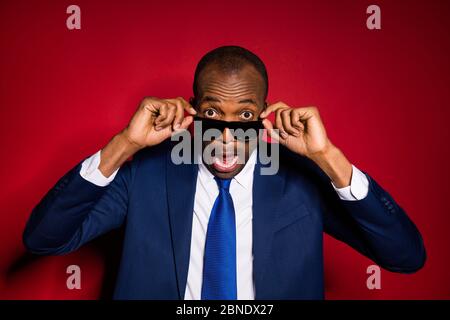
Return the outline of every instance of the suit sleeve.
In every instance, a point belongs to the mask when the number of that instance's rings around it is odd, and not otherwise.
[[[425,247],[420,232],[404,211],[395,201],[373,178],[366,174],[369,184],[368,192],[366,197],[357,201],[347,201],[339,199],[334,191],[328,187],[329,180],[321,186],[329,189],[324,192],[326,198],[324,202],[324,230],[333,237],[348,244],[372,260],[380,266],[392,272],[411,273],[416,271],[423,267],[426,259]]]
[[[23,233],[23,243],[30,252],[37,254],[50,254],[57,255],[72,252],[87,242],[98,236],[121,226],[125,219],[128,203],[128,194],[132,173],[132,164],[128,162],[120,168],[114,180],[107,186],[102,187],[94,184],[81,177],[80,172],[82,163],[80,163],[62,177],[33,210]]]

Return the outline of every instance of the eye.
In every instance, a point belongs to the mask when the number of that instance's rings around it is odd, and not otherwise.
[[[217,111],[215,109],[209,108],[210,109],[206,109],[204,112],[205,117],[212,118],[216,116],[217,116]]]
[[[241,117],[245,120],[251,120],[253,117],[253,113],[249,111],[245,111],[241,113]]]

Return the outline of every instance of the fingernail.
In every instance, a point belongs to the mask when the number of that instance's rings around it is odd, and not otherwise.
[[[281,132],[280,134],[283,139],[285,139],[289,136],[284,132]]]
[[[155,129],[157,131],[159,131],[161,128],[162,127],[156,126]]]
[[[174,130],[176,130],[180,128],[180,124],[175,124],[174,126]]]

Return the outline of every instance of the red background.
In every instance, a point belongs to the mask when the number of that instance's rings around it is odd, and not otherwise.
[[[415,275],[402,275],[381,271],[382,290],[368,290],[366,286],[366,267],[372,263],[345,245],[325,236],[326,288],[328,299],[450,299],[450,214],[446,200],[450,178],[448,165],[449,67],[450,1],[375,1],[381,8],[383,30],[371,31],[366,28],[366,9],[373,1],[234,1],[75,1],[81,8],[81,30],[69,31],[66,27],[66,9],[73,1],[2,1],[0,5],[0,129],[1,160],[0,171],[0,299],[89,299],[110,296],[120,247],[120,233],[110,234],[67,256],[34,258],[27,255],[21,242],[21,234],[31,209],[62,175],[83,158],[98,150],[125,125],[143,96],[190,98],[194,68],[202,55],[213,48],[227,44],[241,45],[257,53],[266,63],[270,77],[269,101],[283,101],[293,106],[317,105],[320,111],[331,139],[353,163],[376,178],[406,210],[422,232],[428,255],[426,266]],[[66,266],[78,264],[82,271],[82,290],[66,289]]]

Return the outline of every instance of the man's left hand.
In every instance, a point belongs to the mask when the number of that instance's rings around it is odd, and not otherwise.
[[[260,115],[263,120],[264,127],[268,130],[269,135],[276,141],[284,145],[289,149],[294,152],[307,157],[312,158],[318,154],[324,152],[329,148],[331,144],[327,136],[325,128],[322,122],[317,107],[292,108],[281,101],[268,106]],[[266,118],[271,112],[275,112],[275,126]],[[279,136],[277,132],[272,129],[279,129]]]
[[[263,124],[271,138],[283,145],[293,152],[309,158],[315,162],[330,178],[338,188],[347,187],[350,183],[352,172],[352,166],[340,150],[333,145],[328,138],[317,107],[292,108],[281,101],[274,104],[269,105],[260,115],[263,120]],[[275,113],[275,126],[266,117],[273,112]],[[274,130],[279,129],[279,134]]]

